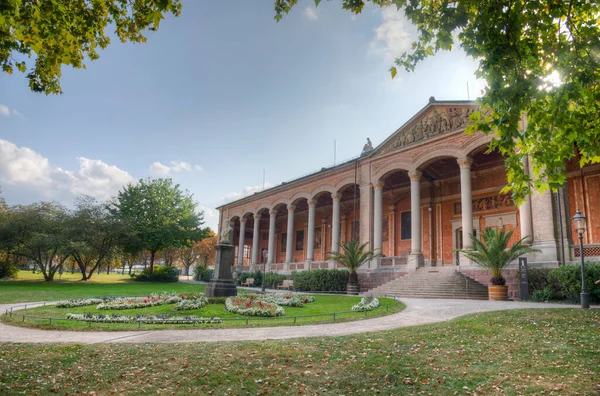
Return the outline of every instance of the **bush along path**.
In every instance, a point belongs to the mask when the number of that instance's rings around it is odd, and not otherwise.
[[[577,305],[500,301],[454,300],[412,299],[402,299],[407,307],[404,311],[391,315],[354,322],[350,325],[346,323],[282,327],[185,330],[138,331],[110,332],[69,332],[21,328],[0,323],[0,342],[63,343],[87,344],[108,342],[127,343],[168,343],[234,341],[299,338],[325,336],[339,336],[396,329],[396,328],[440,322],[456,318],[463,315],[483,312],[515,309],[564,308],[577,308]],[[1,313],[18,304],[6,304],[0,306]]]

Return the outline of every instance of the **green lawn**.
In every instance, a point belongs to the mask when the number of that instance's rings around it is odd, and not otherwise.
[[[172,291],[179,293],[186,293],[204,290],[204,285],[185,283],[161,283],[139,282],[132,281],[128,275],[102,274],[95,274],[90,281],[80,281],[80,275],[76,274],[64,273],[60,281],[57,274],[56,280],[49,282],[45,282],[40,274],[32,275],[30,271],[20,271],[18,280],[0,281],[0,303],[28,302],[37,301],[53,301],[63,299],[110,296],[142,296],[153,292]]]
[[[95,305],[73,308],[58,308],[54,306],[48,306],[16,311],[12,318],[8,315],[2,315],[0,319],[5,323],[19,326],[61,330],[94,331],[102,330],[109,331],[130,330],[138,328],[138,324],[108,323],[90,323],[66,320],[49,322],[48,318],[65,318],[67,313],[89,313],[110,315],[112,314],[134,316],[138,314],[157,315],[173,315],[182,316],[193,315],[206,318],[217,317],[224,319],[239,319],[234,321],[225,320],[223,324],[204,324],[196,326],[204,328],[257,327],[295,325],[322,323],[356,320],[389,314],[401,311],[406,306],[389,298],[380,298],[382,307],[376,311],[366,312],[349,312],[352,306],[360,301],[361,297],[341,295],[316,295],[316,302],[305,304],[303,308],[295,307],[284,307],[286,313],[285,317],[273,318],[249,317],[226,312],[224,304],[210,304],[200,310],[174,311],[175,304],[158,306],[140,309],[118,310],[97,310]],[[157,324],[141,324],[141,330],[156,329],[183,329],[192,328],[192,325],[172,324],[165,325]],[[335,321],[332,315],[320,315],[337,312]],[[23,322],[22,314],[36,318],[26,318]]]
[[[482,395],[500,393],[511,395],[597,395],[600,390],[600,310],[536,309],[485,313],[436,324],[354,336],[252,342],[168,344],[140,344],[54,345],[8,344],[0,345],[0,394],[45,393],[73,394],[93,391],[97,394],[213,394],[217,395],[266,394],[385,394]]]

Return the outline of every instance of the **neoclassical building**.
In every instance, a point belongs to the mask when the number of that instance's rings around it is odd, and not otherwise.
[[[373,149],[368,141],[359,157],[277,186],[219,207],[221,229],[227,221],[233,229],[232,237],[236,250],[233,264],[241,270],[262,269],[265,263],[268,271],[287,272],[335,267],[327,258],[327,252],[335,251],[341,241],[357,239],[385,255],[360,269],[363,277],[392,268],[402,275],[426,266],[456,266],[459,262],[462,271],[475,277],[485,276],[478,267],[452,251],[471,245],[470,234],[478,235],[486,227],[504,227],[515,230],[513,237],[516,241],[523,236],[541,252],[529,256],[529,262],[546,266],[559,266],[564,245],[565,261],[576,260],[581,253],[573,241],[570,219],[578,206],[588,218],[588,231],[585,235],[585,256],[600,256],[600,164],[579,169],[576,159],[567,165],[568,183],[557,195],[547,191],[530,195],[525,203],[518,208],[509,195],[500,192],[507,184],[503,157],[497,152],[487,152],[491,137],[481,133],[463,134],[469,116],[477,106],[471,101],[438,101],[431,97],[429,103],[384,141]]]

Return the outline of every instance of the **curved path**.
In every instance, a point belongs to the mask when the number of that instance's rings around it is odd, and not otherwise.
[[[240,341],[299,338],[321,336],[339,336],[396,329],[397,328],[446,321],[463,315],[481,312],[530,308],[578,308],[577,305],[522,302],[500,301],[454,300],[418,299],[402,298],[407,307],[401,312],[383,317],[351,322],[316,325],[231,329],[130,331],[116,332],[90,332],[58,331],[34,329],[12,326],[0,323],[0,342],[29,343],[74,343],[83,344],[106,343],[163,343]],[[4,313],[6,309],[24,304],[0,304],[0,312]],[[27,303],[30,308],[40,303]]]

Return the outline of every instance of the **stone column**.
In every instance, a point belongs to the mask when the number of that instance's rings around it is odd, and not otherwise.
[[[294,215],[295,205],[288,205],[287,209],[288,209],[287,235],[286,248],[286,262],[289,268],[289,263],[291,263],[293,259],[293,250],[294,228]]]
[[[471,177],[471,171],[472,159],[468,157],[457,159],[460,168],[461,196],[462,235],[464,249],[469,248],[472,246],[471,236],[473,232],[472,196]]]
[[[273,264],[274,260],[275,252],[275,233],[276,219],[277,211],[273,209],[270,212],[269,230],[268,249],[267,264]]]
[[[237,260],[238,271],[242,270],[243,263],[243,259],[245,240],[245,232],[246,218],[242,217],[240,220],[240,232],[239,236],[238,253],[238,262]]]
[[[549,189],[541,193],[534,191],[531,197],[532,213],[536,215],[532,217],[533,233],[533,242],[531,246],[541,251],[533,254],[533,261],[539,263],[545,263],[552,266],[558,265],[558,256],[559,248],[555,230],[555,226],[559,222],[555,221],[552,194]]]
[[[388,252],[388,256],[395,256],[395,231],[396,227],[395,210],[396,209],[395,205],[389,205],[389,221],[388,228],[389,226],[388,235],[388,245],[389,247]]]
[[[533,242],[533,228],[532,224],[531,201],[531,196],[527,195],[524,201],[519,208],[520,224],[520,231],[522,237],[528,237],[525,239],[525,243],[530,244]],[[527,157],[523,157],[522,161],[526,174],[529,174],[529,162]]]
[[[424,264],[424,260],[422,252],[421,241],[421,219],[420,196],[420,181],[422,173],[419,171],[414,171],[407,173],[411,181],[411,251],[408,260],[408,268],[413,270]]]
[[[373,243],[373,249],[377,251],[377,253],[381,253],[382,245],[382,206],[383,202],[382,191],[384,183],[381,181],[379,181],[373,185],[374,189],[374,220]]]
[[[341,215],[341,233],[340,237],[342,242],[344,242],[348,239],[346,238],[347,230],[347,215],[343,215],[342,217]]]
[[[332,232],[331,241],[332,239],[331,248],[331,252],[338,252],[340,240],[340,203],[341,193],[332,193],[333,206],[332,211]]]
[[[252,252],[252,265],[256,265],[260,262],[258,262],[259,258],[259,254],[260,226],[260,221],[261,215],[259,214],[255,214],[254,217],[253,243]]]
[[[309,207],[308,220],[308,224],[307,256],[306,261],[311,262],[314,261],[314,250],[315,228],[315,219],[316,205],[316,201],[310,199],[308,202]],[[310,267],[310,263],[308,264]]]

